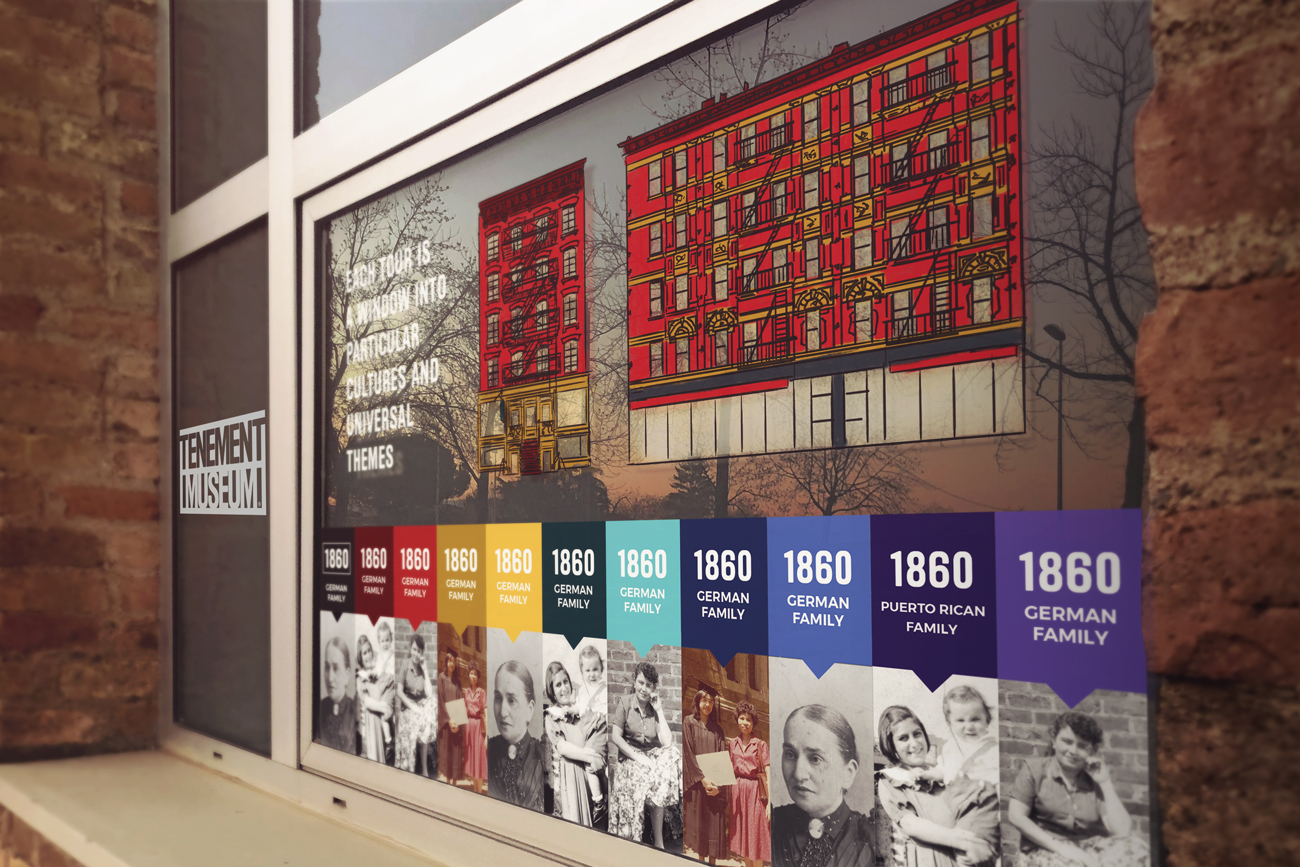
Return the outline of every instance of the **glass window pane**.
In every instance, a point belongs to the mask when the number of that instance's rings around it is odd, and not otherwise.
[[[267,5],[265,0],[173,0],[172,65],[173,89],[173,206],[178,210],[267,155]]]
[[[300,129],[304,129],[518,3],[520,0],[300,0],[302,31],[302,84]]]
[[[269,530],[265,507],[265,476],[259,487],[256,468],[239,460],[238,442],[251,434],[249,454],[265,461],[265,429],[252,420],[239,425],[232,435],[237,447],[222,449],[214,440],[232,438],[230,420],[268,410],[268,246],[264,222],[194,256],[176,268],[174,295],[175,375],[175,420],[178,446],[174,581],[174,718],[181,725],[262,754],[270,752],[270,669]],[[201,468],[200,479],[216,478],[219,502],[222,490],[249,481],[248,511],[262,514],[233,514],[208,497],[197,503],[187,485],[193,465]],[[180,432],[217,430],[212,437]]]

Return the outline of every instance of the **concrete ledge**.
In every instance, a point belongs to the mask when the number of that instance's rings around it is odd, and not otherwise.
[[[176,865],[227,867],[231,864],[319,867],[351,867],[369,863],[413,867],[427,867],[434,862],[382,839],[370,837],[288,802],[162,752],[140,752],[78,759],[0,766],[0,807],[12,814],[0,841],[0,864],[40,867],[72,867],[69,858],[87,867],[170,867]]]

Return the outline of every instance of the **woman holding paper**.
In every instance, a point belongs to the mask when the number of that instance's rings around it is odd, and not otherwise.
[[[654,846],[664,850],[663,820],[665,808],[681,800],[681,754],[674,744],[658,691],[659,675],[654,665],[644,660],[637,664],[634,674],[633,692],[624,696],[615,704],[610,717],[611,739],[618,749],[619,761],[615,778],[610,824],[613,834],[639,842],[644,832],[644,815],[646,808],[650,807]]]
[[[729,740],[727,745],[737,783],[729,788],[730,850],[743,859],[747,867],[759,867],[771,858],[770,828],[768,819],[770,754],[768,744],[753,735],[757,714],[756,708],[749,701],[742,701],[737,706],[735,713],[740,735]]]
[[[452,785],[456,784],[463,770],[463,731],[460,726],[452,722],[448,714],[448,705],[463,698],[458,669],[458,655],[452,649],[446,649],[443,668],[438,675],[438,760],[440,773]]]
[[[727,855],[725,828],[727,801],[727,793],[701,770],[697,757],[704,755],[718,755],[726,750],[725,736],[715,712],[717,690],[701,680],[696,689],[692,713],[683,720],[683,808],[684,844],[701,860],[713,864]]]
[[[486,690],[479,685],[480,679],[479,672],[476,664],[470,663],[468,670],[469,687],[464,690],[463,695],[467,720],[465,727],[463,748],[464,754],[464,776],[471,779],[475,793],[486,793],[487,766],[486,743]]]

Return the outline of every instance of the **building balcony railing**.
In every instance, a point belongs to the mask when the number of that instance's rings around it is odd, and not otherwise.
[[[744,344],[740,347],[738,363],[743,364],[759,363],[784,358],[790,355],[792,342],[788,337],[782,339]]]
[[[507,259],[528,259],[534,256],[539,252],[553,245],[556,239],[556,229],[552,226],[542,231],[534,230],[523,233],[518,242],[508,237],[501,242]]]
[[[780,149],[794,143],[794,124],[789,123],[776,126],[750,136],[739,138],[736,142],[733,149],[733,161],[737,162],[751,159]]]
[[[890,159],[886,161],[883,182],[886,185],[919,179],[958,165],[960,158],[957,143],[951,142],[944,145],[917,152],[900,159]]]
[[[559,331],[560,323],[560,316],[558,311],[547,311],[546,313],[512,320],[502,323],[500,328],[501,340],[502,344],[512,344],[531,341],[552,336]]]
[[[558,359],[551,359],[546,370],[539,371],[531,360],[527,365],[507,366],[503,373],[503,382],[507,385],[514,385],[541,381],[555,378],[561,375]]]
[[[771,198],[760,201],[749,207],[742,207],[740,214],[740,232],[748,231],[764,225],[776,219],[780,219],[788,215],[790,211],[785,197],[775,199]]]
[[[788,263],[765,269],[752,271],[748,274],[730,274],[730,291],[736,294],[746,295],[768,290],[774,287],[788,282],[790,278],[790,266]]]
[[[507,279],[502,290],[503,296],[509,300],[517,300],[552,293],[555,289],[559,278],[555,271],[539,277],[535,276],[521,279],[517,284]]]
[[[955,62],[950,62],[941,66],[912,75],[898,82],[885,86],[885,107],[891,107],[921,98],[951,85],[955,83]]]
[[[950,333],[955,330],[955,308],[935,312],[911,315],[892,319],[885,321],[886,331],[885,337],[886,343],[900,343]]]
[[[950,223],[916,229],[889,239],[890,260],[898,260],[939,251],[951,245]]]

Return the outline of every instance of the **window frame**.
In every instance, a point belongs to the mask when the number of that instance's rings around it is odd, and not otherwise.
[[[662,855],[603,834],[559,834],[553,817],[502,807],[493,798],[469,797],[412,775],[312,744],[312,567],[316,508],[318,264],[316,248],[320,221],[427,170],[462,156],[596,91],[763,12],[768,0],[625,0],[621,3],[579,0],[558,7],[543,0],[525,0],[296,135],[296,11],[294,2],[268,4],[268,151],[265,157],[190,204],[171,212],[170,32],[161,26],[158,47],[159,165],[162,254],[159,270],[161,428],[173,429],[171,295],[174,266],[188,256],[263,218],[268,223],[269,333],[268,415],[274,419],[268,433],[268,518],[272,539],[295,540],[271,545],[272,745],[269,759],[186,729],[173,722],[172,556],[175,521],[171,510],[163,511],[160,578],[161,660],[158,731],[161,748],[336,820],[454,862],[524,860],[599,863],[615,857],[624,864],[663,865]],[[160,497],[172,503],[176,462],[171,436],[160,436]],[[159,22],[171,20],[171,0],[159,0]],[[452,76],[462,84],[455,89],[438,86]],[[476,60],[488,54],[496,60],[486,67]]]

